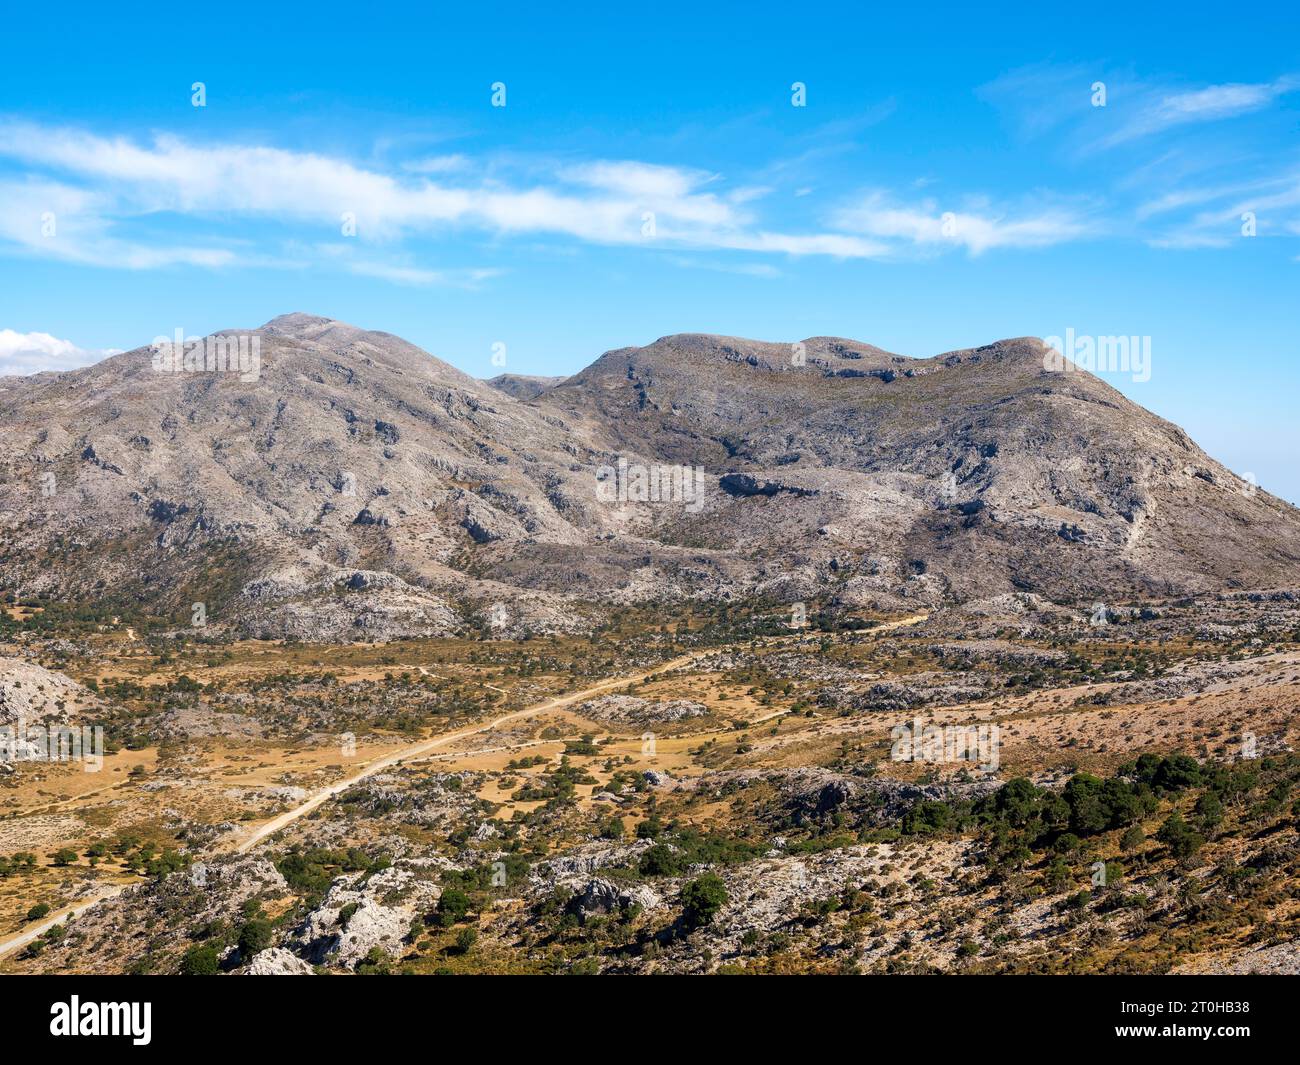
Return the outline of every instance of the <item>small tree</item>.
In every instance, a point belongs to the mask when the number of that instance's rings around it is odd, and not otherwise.
[[[663,829],[662,822],[657,813],[652,812],[647,819],[637,824],[636,829],[636,838],[641,839],[657,839]]]
[[[182,959],[179,972],[183,975],[216,975],[218,971],[218,952],[216,947],[212,945],[195,945],[188,949]]]
[[[1121,850],[1127,854],[1133,854],[1142,848],[1146,841],[1145,835],[1139,826],[1135,825],[1127,829],[1122,836],[1120,842]]]
[[[684,921],[688,928],[694,929],[711,923],[716,914],[725,904],[728,898],[724,883],[720,877],[713,873],[705,873],[684,887],[681,894]]]
[[[380,947],[374,947],[369,951],[364,959],[357,964],[355,971],[357,975],[389,975],[391,971],[391,961],[386,953]]]
[[[1190,828],[1176,810],[1163,824],[1157,834],[1157,839],[1168,846],[1173,856],[1181,861],[1195,854],[1204,843],[1204,839]]]
[[[247,961],[254,955],[270,946],[273,936],[270,922],[263,918],[254,918],[247,921],[241,928],[238,939],[238,943],[241,959]]]
[[[1194,810],[1198,826],[1203,832],[1210,833],[1222,823],[1224,815],[1224,807],[1217,795],[1212,792],[1207,791],[1198,798]]]
[[[464,919],[470,909],[471,901],[468,895],[458,888],[450,887],[444,890],[437,904],[437,912],[440,924],[444,927],[448,927]]]
[[[665,844],[655,844],[644,852],[639,860],[638,867],[641,874],[645,876],[669,876],[676,875],[682,871],[682,860],[678,853]]]

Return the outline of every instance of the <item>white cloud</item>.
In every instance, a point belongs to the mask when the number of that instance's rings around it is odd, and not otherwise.
[[[1007,212],[994,213],[976,208],[945,210],[933,200],[917,205],[899,205],[892,202],[882,193],[877,192],[839,213],[836,220],[840,227],[874,237],[938,251],[946,246],[965,248],[971,256],[999,248],[1039,248],[1087,237],[1091,230],[1086,221],[1073,212],[1062,208],[1053,208],[1012,218]]]
[[[884,258],[890,254],[891,248],[883,242],[864,239],[858,236],[832,233],[801,236],[774,232],[760,232],[752,234],[717,235],[711,246],[746,251],[778,253],[796,256],[821,255],[843,259],[854,258]]]
[[[1183,92],[1147,92],[1137,96],[1136,115],[1102,143],[1112,146],[1188,124],[1221,120],[1263,110],[1279,98],[1300,88],[1300,79],[1288,76],[1266,83],[1226,83]]]
[[[767,188],[744,183],[728,190],[722,177],[705,171],[626,160],[600,160],[549,169],[549,182],[509,183],[455,155],[426,159],[392,175],[325,155],[254,146],[197,146],[168,135],[147,144],[75,130],[0,122],[0,154],[29,169],[25,178],[0,191],[0,237],[28,251],[92,264],[144,268],[178,263],[214,267],[254,263],[277,266],[252,249],[230,249],[228,240],[169,245],[137,235],[146,223],[158,228],[175,214],[199,229],[205,220],[237,218],[336,230],[345,212],[355,217],[358,244],[393,243],[412,236],[437,237],[453,229],[476,229],[499,236],[550,234],[603,245],[656,245],[794,256],[879,259],[891,251],[885,243],[854,232],[790,233],[761,226],[749,210]],[[441,284],[447,275],[403,262],[378,263],[373,256],[346,261],[346,269],[406,284]],[[37,219],[48,209],[60,216],[58,239],[42,237]],[[645,234],[648,213],[654,216],[653,237]]]
[[[1187,230],[1183,230],[1149,238],[1145,241],[1149,246],[1167,250],[1196,250],[1210,248],[1225,248],[1233,242],[1227,237],[1222,235],[1214,235]]]
[[[424,174],[463,171],[469,168],[470,162],[468,158],[460,154],[450,154],[409,161],[401,165],[403,169],[411,172]]]
[[[1148,239],[1149,244],[1158,247],[1179,249],[1228,246],[1240,239],[1244,216],[1254,216],[1256,231],[1260,237],[1294,232],[1300,205],[1300,170],[1293,168],[1269,177],[1220,185],[1176,190],[1138,207],[1137,218],[1144,219],[1194,206],[1203,208],[1190,216],[1174,222],[1167,231]]]
[[[733,204],[741,204],[759,200],[771,194],[772,188],[765,186],[746,186],[734,190],[728,194],[727,199]]]
[[[96,350],[85,350],[71,342],[43,332],[20,333],[6,328],[0,330],[0,376],[19,374],[25,375],[48,370],[67,370],[91,364],[109,355],[116,353],[116,349]]]
[[[356,256],[354,247],[340,243],[317,245],[315,249],[320,256],[341,263],[348,272],[358,276],[375,278],[402,285],[419,287],[444,286],[474,289],[485,281],[502,274],[502,270],[494,268],[482,268],[445,270],[422,267],[403,261],[374,260]]]
[[[202,216],[232,213],[336,228],[344,211],[354,215],[360,240],[395,240],[414,232],[432,233],[450,226],[479,228],[500,234],[552,233],[601,244],[639,244],[646,239],[642,231],[647,211],[655,215],[655,238],[695,246],[854,256],[875,253],[862,242],[834,234],[779,234],[752,231],[752,219],[739,208],[747,197],[744,189],[733,203],[703,188],[720,180],[707,172],[628,161],[598,161],[562,168],[551,186],[514,187],[492,180],[455,184],[425,176],[399,178],[323,155],[249,146],[199,147],[166,135],[148,145],[71,130],[11,123],[0,126],[0,153],[31,167],[57,169],[91,184],[83,194],[84,227],[95,230],[101,246],[84,254],[102,261],[104,236],[113,224],[163,212]],[[222,249],[153,250],[154,258],[222,265],[232,254]],[[142,265],[150,263],[144,247],[134,246],[131,258]],[[56,247],[26,239],[27,248],[60,254]],[[431,172],[460,172],[464,166],[427,166]],[[18,240],[12,221],[0,234]]]
[[[623,194],[649,202],[665,203],[689,196],[700,186],[715,180],[716,176],[706,172],[631,161],[598,161],[565,168],[561,173],[562,178],[573,183]]]
[[[1039,137],[1073,121],[1090,111],[1089,102],[1092,83],[1101,76],[1112,89],[1117,81],[1097,68],[1091,70],[1081,65],[1057,66],[1045,62],[1028,65],[1009,71],[976,89],[976,96],[1005,112],[1021,135],[1030,138]]]
[[[1199,90],[1166,96],[1156,109],[1156,114],[1168,124],[1184,121],[1212,120],[1257,110],[1271,103],[1274,99],[1295,88],[1295,82],[1287,77],[1267,84],[1244,84],[1240,83],[1216,85]]]
[[[1085,131],[1086,135],[1076,139],[1076,149],[1085,153],[1098,144],[1111,147],[1175,127],[1226,119],[1264,110],[1279,98],[1300,89],[1300,78],[1289,74],[1269,82],[1216,84],[1194,89],[1182,89],[1136,78],[1130,73],[1110,69],[1103,63],[1062,66],[1040,63],[1015,69],[978,88],[977,95],[1006,113],[1024,136],[1035,137],[1066,127]],[[1094,83],[1105,84],[1108,98],[1105,107],[1092,106]],[[1104,134],[1100,142],[1092,139],[1100,132]]]
[[[674,264],[684,268],[695,269],[766,279],[775,279],[783,276],[782,271],[770,264],[754,262],[735,263],[701,259],[685,256],[674,256],[671,260]]]
[[[216,267],[232,264],[236,254],[226,248],[179,245],[164,247],[115,237],[109,215],[113,210],[112,198],[102,193],[44,179],[32,179],[0,183],[0,241],[7,241],[33,254],[84,264],[131,269],[147,269],[177,264]]]
[[[584,243],[843,259],[884,259],[910,248],[956,246],[976,255],[991,249],[1041,247],[1087,236],[1087,226],[1073,212],[1059,208],[1009,215],[975,201],[946,221],[935,205],[896,205],[878,195],[836,215],[829,227],[795,233],[764,225],[755,212],[771,188],[748,181],[729,186],[721,174],[631,160],[598,160],[532,169],[530,178],[504,179],[501,167],[475,166],[462,155],[425,158],[389,173],[325,155],[249,145],[199,146],[173,136],[159,136],[149,143],[27,123],[0,123],[0,154],[26,169],[18,180],[0,184],[0,238],[27,251],[95,265],[143,268],[179,264],[213,267],[246,265],[301,266],[301,262],[276,261],[252,244],[188,236],[214,220],[299,227],[287,240],[354,274],[410,285],[475,284],[493,275],[484,269],[427,269],[393,246],[408,238],[438,239],[463,229],[498,236],[552,235]],[[355,257],[302,232],[336,233],[345,213],[356,219]],[[179,219],[188,239],[171,244],[152,236]],[[58,238],[42,236],[38,219],[48,210],[59,216]],[[389,258],[376,254],[377,245],[390,245]],[[647,235],[647,215],[654,215],[653,235]]]

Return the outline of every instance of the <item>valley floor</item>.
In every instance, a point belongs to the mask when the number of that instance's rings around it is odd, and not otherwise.
[[[1300,775],[1294,709],[1300,682],[1300,597],[1283,592],[1124,607],[1105,619],[1019,595],[980,605],[794,630],[773,610],[630,614],[601,633],[516,641],[430,640],[331,647],[95,628],[57,636],[20,632],[0,652],[4,706],[40,720],[103,726],[108,746],[101,766],[23,760],[0,769],[0,968],[10,972],[1202,972],[1294,971],[1300,934]]]

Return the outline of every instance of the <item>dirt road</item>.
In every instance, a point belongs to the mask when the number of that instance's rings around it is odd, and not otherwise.
[[[408,760],[420,757],[465,737],[494,730],[505,724],[568,706],[632,683],[639,683],[655,675],[692,664],[704,657],[725,649],[718,647],[692,652],[633,675],[611,678],[579,691],[555,697],[533,706],[509,713],[483,724],[472,726],[426,739],[371,762],[358,772],[318,791],[304,802],[254,829],[234,845],[235,853],[246,853],[258,844],[319,807],[328,800],[367,778]],[[90,897],[55,912],[43,921],[0,942],[0,957],[22,948],[41,936],[48,929],[125,890],[128,885],[116,885],[101,889]],[[876,634],[923,621],[927,615],[919,614],[861,631],[865,634]],[[778,711],[752,722],[756,724],[786,712]]]

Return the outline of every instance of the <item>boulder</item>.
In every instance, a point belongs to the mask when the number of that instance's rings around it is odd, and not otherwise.
[[[253,957],[249,963],[233,975],[313,975],[314,971],[308,963],[284,948],[275,947],[261,951]]]

